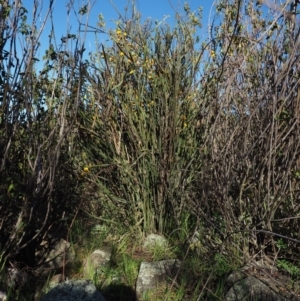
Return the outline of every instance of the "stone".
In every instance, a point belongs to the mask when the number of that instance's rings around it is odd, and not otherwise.
[[[63,239],[59,239],[56,243],[55,241],[51,242],[43,241],[41,248],[42,250],[37,251],[35,255],[36,255],[36,259],[40,268],[39,270],[47,273],[51,270],[59,269],[65,264],[69,262],[74,260],[75,256],[75,253],[70,243]]]
[[[201,243],[201,235],[199,231],[196,231],[188,240],[190,249],[193,251],[194,251],[199,254],[201,254],[201,250],[202,252],[205,248]]]
[[[181,264],[179,260],[173,259],[165,260],[155,262],[142,262],[140,268],[136,284],[136,292],[137,296],[141,301],[142,295],[148,291],[155,290],[158,284],[160,285],[166,286],[170,283],[170,279],[175,279],[179,271]]]
[[[7,300],[7,296],[5,292],[0,291],[0,301],[6,301]]]
[[[92,281],[88,280],[74,280],[68,281],[57,285],[53,288],[45,295],[41,299],[41,301],[106,301],[102,294],[98,291]]]
[[[28,283],[29,279],[29,277],[26,271],[17,269],[18,268],[12,267],[14,268],[8,268],[7,271],[8,278],[7,279],[7,285],[11,287],[19,289]]]
[[[111,256],[111,253],[107,252],[108,251],[97,249],[99,250],[95,250],[92,254],[90,254],[88,258],[84,260],[83,266],[83,270],[85,275],[90,275],[90,273],[97,274],[101,273],[101,269],[109,264]]]
[[[250,276],[236,282],[230,289],[226,295],[225,300],[228,301],[246,301],[250,300],[265,301],[265,300],[280,301],[287,300],[282,298],[270,290],[268,286],[258,279],[252,276]]]
[[[109,232],[109,228],[108,230],[107,226],[103,225],[98,225],[100,224],[93,226],[91,230],[91,234],[94,235],[102,235]]]
[[[226,285],[229,289],[225,296],[225,301],[246,301],[250,300],[265,301],[283,301],[294,300],[291,295],[288,295],[287,292],[285,294],[281,294],[278,288],[278,284],[276,280],[274,281],[275,278],[272,277],[268,278],[267,277],[261,278],[256,277],[245,273],[241,271],[233,271],[229,276],[226,281]]]
[[[55,287],[55,286],[64,281],[64,277],[63,274],[57,274],[53,276],[52,276],[50,280],[49,279],[48,290]]]
[[[143,248],[148,250],[152,250],[156,247],[166,248],[168,247],[168,243],[167,239],[164,236],[155,234],[149,234],[145,239],[143,246]]]

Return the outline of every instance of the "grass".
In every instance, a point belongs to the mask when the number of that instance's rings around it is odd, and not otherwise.
[[[142,246],[143,244],[143,237],[135,233],[139,233],[133,229],[129,230],[125,235],[122,230],[115,228],[114,232],[109,227],[101,226],[97,226],[85,228],[78,221],[70,233],[70,239],[76,251],[77,257],[75,263],[69,268],[70,278],[83,276],[86,278],[93,280],[98,289],[103,293],[107,300],[135,300],[135,285],[138,275],[141,262],[144,261],[152,262],[167,259],[184,258],[184,263],[181,272],[180,281],[172,283],[171,278],[168,285],[158,285],[155,290],[146,292],[142,297],[142,301],[151,300],[197,300],[201,288],[204,282],[205,275],[209,274],[211,265],[203,259],[203,254],[198,250],[190,250],[186,257],[186,235],[173,236],[173,239],[169,239],[169,244],[163,246],[157,245],[150,249],[144,250]],[[96,249],[104,249],[111,249],[111,258],[109,264],[101,269],[101,271],[96,271],[91,263],[87,261],[86,273],[83,272],[82,262]],[[218,275],[228,272],[230,265],[221,257],[211,258],[216,262]],[[216,292],[212,292],[210,295],[218,296],[222,294],[223,283],[220,282],[216,284]],[[217,300],[215,297],[210,300]]]
[[[65,272],[69,279],[79,279],[83,278],[92,280],[108,301],[112,300],[127,301],[136,300],[135,286],[141,262],[145,261],[150,262],[176,258],[182,260],[182,267],[180,271],[180,278],[173,283],[171,278],[167,285],[158,284],[156,289],[144,293],[141,301],[154,300],[160,301],[167,300],[187,300],[191,301],[206,300],[210,301],[221,300],[224,295],[225,279],[230,272],[238,267],[239,262],[234,260],[229,261],[227,256],[217,252],[211,252],[204,245],[202,232],[197,232],[197,239],[202,242],[194,248],[191,247],[191,240],[187,237],[192,237],[194,231],[188,231],[188,226],[183,223],[183,229],[172,234],[168,239],[168,244],[162,245],[156,245],[152,248],[143,249],[144,239],[140,232],[133,228],[126,231],[117,227],[113,228],[102,225],[94,225],[90,222],[78,219],[74,224],[70,232],[69,239],[76,253],[75,261],[66,267]],[[97,249],[110,251],[111,255],[109,263],[97,270],[87,258]],[[42,290],[47,292],[51,274],[46,280]],[[22,300],[21,293],[13,296],[13,300]],[[86,269],[82,266],[86,259]]]
[[[173,235],[164,246],[156,245],[150,249],[144,250],[142,246],[144,240],[142,236],[136,235],[137,231],[132,229],[125,233],[124,229],[112,228],[101,226],[86,226],[88,223],[77,220],[70,232],[70,241],[76,253],[76,260],[64,270],[69,279],[79,279],[83,278],[92,280],[108,301],[123,300],[132,301],[136,300],[135,286],[141,262],[145,261],[149,262],[176,258],[182,260],[182,266],[179,279],[173,282],[171,278],[167,285],[158,282],[156,289],[144,293],[141,299],[143,301],[187,300],[192,301],[204,300],[211,301],[223,300],[224,296],[226,275],[240,266],[238,260],[228,260],[228,256],[217,252],[208,252],[207,248],[202,248],[191,249],[189,239],[178,232],[177,236]],[[110,250],[111,256],[109,263],[100,270],[96,269],[88,259],[86,263],[87,267],[83,269],[83,262],[96,249]],[[12,300],[32,300],[32,294],[25,289],[11,296]],[[45,279],[43,291],[47,291],[47,287],[52,275]],[[28,298],[22,299],[25,291]],[[188,233],[187,229],[183,229],[184,233]]]

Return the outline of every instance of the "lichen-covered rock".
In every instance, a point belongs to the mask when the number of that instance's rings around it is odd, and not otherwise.
[[[286,289],[287,284],[285,284],[278,274],[276,278],[271,274],[260,275],[254,276],[248,274],[240,270],[232,272],[227,278],[226,285],[229,289],[225,296],[225,301],[246,301],[250,300],[265,301],[293,301],[300,299],[287,290]]]
[[[286,300],[278,295],[274,292],[264,283],[258,279],[252,276],[248,276],[247,278],[240,280],[233,285],[226,295],[225,301],[244,301],[251,300],[266,301],[264,300],[281,301]]]
[[[90,276],[91,272],[93,272],[93,276],[96,274],[101,274],[101,269],[109,264],[111,255],[112,254],[104,250],[98,250],[100,249],[96,250],[85,259],[83,263],[83,267],[84,275],[89,276]]]
[[[166,238],[164,236],[155,234],[149,234],[145,239],[143,246],[143,249],[147,250],[151,250],[150,251],[156,247],[167,248],[168,246],[168,242]]]
[[[88,280],[75,280],[73,281],[69,281],[59,284],[50,290],[46,295],[42,297],[41,301],[106,301],[102,295],[96,288],[92,281]]]
[[[171,260],[164,260],[156,262],[142,262],[140,268],[136,284],[136,293],[139,301],[141,300],[144,293],[156,289],[158,285],[162,286],[166,286],[170,280],[174,279],[177,275],[179,271],[181,263],[177,260],[169,259]]]
[[[70,243],[63,239],[55,240],[49,242],[43,241],[41,245],[41,250],[37,251],[35,255],[36,256],[37,264],[40,266],[39,271],[47,273],[51,270],[59,269],[60,268],[68,263],[73,261],[75,257],[75,253]]]

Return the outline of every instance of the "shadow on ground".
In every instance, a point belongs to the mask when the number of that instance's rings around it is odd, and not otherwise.
[[[101,290],[102,295],[105,297],[106,301],[137,301],[137,297],[135,291],[130,287],[123,284],[111,284]]]

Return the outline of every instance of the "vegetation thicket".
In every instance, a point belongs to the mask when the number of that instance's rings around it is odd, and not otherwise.
[[[2,0],[0,4],[0,222],[0,262],[3,272],[10,266],[35,269],[34,255],[42,240],[58,233],[68,240],[72,237],[72,228],[82,220],[106,226],[121,237],[127,236],[123,253],[132,245],[131,233],[141,238],[150,233],[165,234],[177,248],[176,255],[186,261],[190,276],[187,287],[178,286],[178,299],[217,300],[223,296],[216,283],[224,274],[254,258],[263,258],[288,271],[298,271],[300,192],[300,174],[299,23],[299,2],[288,0],[284,4],[245,0],[222,0],[215,2],[215,12],[211,14],[207,38],[202,38],[201,9],[193,12],[185,3],[182,12],[177,13],[172,27],[166,20],[142,22],[134,1],[130,1],[126,15],[120,14],[114,29],[107,29],[101,13],[97,24],[90,24],[89,13],[93,6],[89,1],[78,9],[71,0],[67,6],[68,17],[74,14],[78,20],[78,31],[74,32],[70,24],[64,37],[56,37],[54,27],[53,0],[43,20],[43,2],[34,1],[32,8],[23,7],[22,1]],[[94,32],[96,41],[103,35],[108,36],[107,44],[96,43],[96,51],[86,55],[85,37]],[[45,35],[47,21],[51,26],[48,49],[40,58],[41,34]],[[29,8],[33,9],[31,22],[27,20]],[[188,238],[198,238],[197,243],[190,245]],[[123,254],[123,264],[131,261]],[[6,286],[3,276],[1,283]]]

